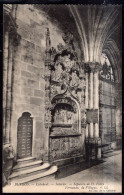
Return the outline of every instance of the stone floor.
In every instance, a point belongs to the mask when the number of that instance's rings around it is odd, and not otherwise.
[[[90,185],[90,187],[87,187],[88,190],[89,188],[89,193],[91,188],[92,185],[92,189],[94,186],[94,190],[100,187],[99,190],[103,190],[103,192],[115,192],[116,191],[121,192],[121,181],[122,159],[121,150],[120,153],[115,151],[115,155],[112,156],[104,159],[104,162],[98,165],[94,166],[90,168],[80,172],[67,177],[62,179],[58,180],[59,182],[63,182],[74,185],[74,183],[77,184],[78,187],[82,185],[78,185],[78,183],[84,183],[84,186],[89,183]],[[107,190],[108,188],[108,191]]]
[[[52,178],[48,180],[47,178],[43,180],[35,181],[24,186],[14,186],[8,191],[11,192],[22,192],[24,189],[24,192],[71,192],[90,192],[95,193],[99,192],[104,193],[121,192],[121,188],[122,158],[121,151],[116,151],[103,158],[104,162],[92,167],[72,175],[61,179],[56,180]],[[6,188],[5,192],[8,189]]]

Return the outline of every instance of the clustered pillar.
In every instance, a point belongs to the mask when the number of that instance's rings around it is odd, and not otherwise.
[[[97,63],[93,63],[89,62],[91,63],[86,64],[85,71],[86,69],[86,105],[85,103],[87,111],[90,114],[88,115],[87,116],[86,135],[86,139],[91,140],[95,140],[99,139],[99,79],[98,74],[99,76],[99,71],[100,65]],[[99,149],[98,150],[98,156],[96,157],[100,158],[101,157]]]
[[[3,78],[3,110],[3,137],[4,143],[9,144],[11,140],[10,139],[10,134],[11,116],[11,111],[12,93],[12,45],[10,35],[9,28],[4,30],[7,30],[5,31],[4,46],[4,60],[3,73],[4,71]]]
[[[99,84],[98,71],[96,72],[94,72],[94,109],[97,109],[98,111],[98,117],[99,115]],[[95,130],[95,137],[99,137],[99,126],[98,128],[99,120],[99,116],[98,119],[98,123],[96,123],[94,124]]]
[[[12,16],[11,9],[9,10],[10,12],[8,15],[8,8],[6,13],[6,8],[4,11],[4,18],[6,22],[4,24],[4,42],[3,46],[4,50],[3,61],[3,143],[6,144],[12,143],[11,142],[11,124],[12,106],[12,97],[13,79],[13,51],[14,47],[13,46],[18,42],[16,41],[17,35],[17,26],[16,26],[14,18]]]
[[[3,60],[4,58],[3,69],[3,140],[5,143],[9,143],[9,136],[8,132],[9,133],[6,128],[6,105],[7,101],[6,98],[6,94],[7,88],[6,90],[7,82],[7,74],[8,58],[8,31],[5,32],[4,43],[4,56]]]

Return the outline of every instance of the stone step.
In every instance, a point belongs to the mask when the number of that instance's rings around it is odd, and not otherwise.
[[[20,168],[22,170],[29,169],[33,167],[41,166],[40,165],[44,162],[41,160],[35,160],[37,161],[29,162],[30,163],[17,164],[13,169],[14,172],[19,171],[20,171]]]
[[[32,161],[37,160],[33,157],[28,157],[20,159],[17,160],[17,164],[28,163]]]
[[[114,150],[116,151],[112,150],[114,151],[102,154],[102,155],[103,158],[107,158],[112,156],[117,155],[121,153],[121,151],[118,151]]]
[[[105,154],[113,152],[113,149],[108,149],[110,150],[106,150],[101,153],[104,154]]]
[[[28,177],[23,178],[19,179],[21,178],[13,180],[14,183],[16,183],[20,184],[29,182],[42,178],[47,176],[51,176],[53,174],[57,171],[57,166],[51,166],[53,167],[49,167],[51,168],[46,171],[41,173],[35,174],[31,176],[26,176]]]
[[[111,143],[107,143],[109,144],[103,144],[101,150],[102,148],[102,153],[105,151],[111,150]]]
[[[50,169],[50,164],[48,163],[44,163],[43,165],[36,167],[25,170],[21,170],[17,172],[14,172],[10,175],[9,180],[12,180],[18,177],[18,178],[22,178],[23,176],[23,178],[30,175],[31,177],[32,174],[36,174],[40,172],[40,173],[46,171],[49,167]]]

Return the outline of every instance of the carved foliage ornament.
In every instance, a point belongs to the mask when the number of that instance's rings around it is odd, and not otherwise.
[[[66,33],[62,35],[62,37],[65,43],[65,45],[63,45],[60,43],[58,44],[57,49],[57,50],[49,44],[47,42],[47,51],[46,49],[47,55],[47,61],[49,62],[49,58],[50,59],[50,63],[47,64],[51,70],[51,82],[57,85],[59,84],[60,88],[60,89],[65,91],[67,88],[68,87],[70,91],[74,91],[77,93],[78,90],[82,90],[85,85],[85,79],[83,67],[81,62],[78,61],[77,53],[76,52],[73,43],[73,35],[70,33]],[[48,40],[49,38],[49,32],[48,34]],[[48,49],[49,47],[49,51]]]
[[[84,68],[86,73],[95,72],[97,72],[101,70],[102,68],[101,64],[100,64],[97,62],[88,62],[84,64]]]
[[[50,150],[51,148],[50,153],[50,160],[52,161],[60,159],[62,159],[74,156],[78,154],[78,156],[81,152],[81,148],[80,139],[77,137],[62,137],[64,138],[51,139],[50,146],[51,144]]]

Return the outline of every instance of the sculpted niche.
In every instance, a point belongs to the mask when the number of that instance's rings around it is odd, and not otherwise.
[[[46,58],[47,69],[49,72],[49,79],[47,73],[46,78],[46,93],[46,100],[50,101],[46,105],[46,110],[48,114],[50,109],[49,117],[50,117],[49,121],[50,127],[49,125],[50,133],[50,161],[53,161],[81,154],[81,149],[82,145],[81,140],[82,139],[81,126],[82,120],[85,124],[85,109],[84,111],[85,103],[85,79],[83,63],[78,60],[78,56],[75,49],[73,42],[73,35],[68,32],[62,35],[65,45],[59,43],[56,49],[50,45],[50,36],[49,29],[47,29],[47,37],[46,35],[47,40]]]

